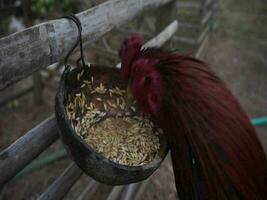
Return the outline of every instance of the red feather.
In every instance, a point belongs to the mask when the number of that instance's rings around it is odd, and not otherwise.
[[[211,70],[205,63],[194,58],[161,51],[153,49],[148,49],[140,52],[133,62],[121,68],[128,67],[130,72],[130,87],[136,100],[141,109],[149,112],[163,130],[167,137],[171,150],[172,159],[176,182],[176,186],[180,199],[206,199],[210,200],[243,199],[251,200],[258,199],[266,199],[267,173],[267,164],[266,157],[254,129],[245,113],[230,91],[225,85]],[[150,85],[146,85],[148,76],[151,81]],[[152,94],[155,97],[156,101],[150,98]]]

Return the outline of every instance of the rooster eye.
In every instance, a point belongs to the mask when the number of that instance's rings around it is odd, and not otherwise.
[[[144,81],[144,85],[148,86],[149,85],[151,84],[152,80],[151,76],[146,76]]]

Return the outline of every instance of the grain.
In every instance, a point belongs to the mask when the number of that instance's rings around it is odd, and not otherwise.
[[[85,83],[81,85],[81,88],[83,88],[87,85]]]
[[[129,107],[131,108],[131,110],[135,112],[136,110],[137,109],[133,106]]]
[[[136,166],[146,164],[152,161],[156,156],[160,146],[159,139],[158,135],[154,133],[154,127],[149,120],[144,118],[138,119],[133,119],[129,117],[124,117],[120,118],[109,118],[105,120],[98,124],[93,125],[93,127],[88,129],[85,136],[85,140],[89,145],[93,147],[95,151],[110,159],[111,160],[120,164],[131,166]]]
[[[80,91],[72,94],[68,94],[66,109],[67,115],[77,135],[79,136],[98,153],[112,161],[123,165],[132,166],[138,166],[146,164],[152,161],[157,155],[160,146],[159,137],[162,133],[150,120],[137,115],[135,105],[127,105],[127,104],[124,98],[125,90],[115,87],[106,88],[103,83],[100,82],[91,75],[90,81],[86,80],[81,81]],[[116,115],[112,117],[107,116],[108,112],[115,109]],[[83,74],[83,72],[77,75],[77,79],[80,79]],[[85,96],[85,90],[87,93],[90,97]]]

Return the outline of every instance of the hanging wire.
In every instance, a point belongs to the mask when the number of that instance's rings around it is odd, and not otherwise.
[[[79,58],[76,63],[78,67],[79,66],[79,62],[82,61],[82,64],[84,68],[86,67],[85,60],[84,62],[84,57],[82,41],[82,28],[81,23],[78,17],[77,17],[73,14],[69,14],[71,15],[64,16],[63,18],[69,19],[73,21],[76,25],[78,29],[78,34],[79,34],[75,43],[71,49],[67,54],[64,60],[64,65],[66,69],[68,66],[68,61],[69,57],[77,46],[80,44],[80,58]]]

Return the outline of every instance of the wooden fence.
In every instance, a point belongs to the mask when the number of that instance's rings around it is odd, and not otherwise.
[[[176,1],[171,5],[167,6],[167,13],[169,9],[177,12],[167,15],[179,20],[179,32],[172,38],[170,48],[178,47],[179,52],[189,54],[187,53],[193,54],[207,43],[208,39],[212,32],[214,11],[218,4],[218,0],[194,0],[196,1],[184,2]],[[59,65],[54,65],[55,67],[49,69],[45,68],[40,72],[41,76],[37,74],[33,78],[33,84],[26,87],[19,91],[14,91],[11,93],[5,94],[7,93],[0,94],[0,106],[5,104],[12,100],[24,95],[30,92],[34,91],[35,102],[39,102],[42,97],[44,86],[55,89],[58,81],[61,74]],[[94,61],[99,63],[99,58],[103,58],[100,62],[113,61],[112,64],[114,64],[114,61],[118,61],[117,51],[118,41],[116,45],[108,43],[108,36],[105,36],[98,39],[98,43],[90,43],[90,49],[94,54],[96,59]],[[138,27],[130,27],[129,25],[117,26],[111,31],[104,35],[121,35],[125,37],[130,34],[137,31],[144,35],[147,38],[151,38],[159,31],[155,29],[156,25],[160,31],[160,26],[155,23],[143,15],[139,15],[140,21],[144,21],[144,25],[148,27],[150,31],[138,30]],[[189,15],[194,15],[196,18],[193,23],[189,21],[182,19],[177,13],[190,10]],[[163,21],[163,27],[166,23],[161,19],[157,19],[157,21]],[[156,18],[155,12],[152,12],[152,17]],[[175,6],[177,9],[170,9],[171,6]],[[146,9],[145,13],[150,13],[148,9]],[[56,79],[56,83],[50,81]],[[161,13],[162,17],[162,9],[159,9]],[[195,33],[194,37],[192,37],[192,33]],[[102,64],[111,64],[110,62]]]
[[[0,90],[30,75],[34,72],[61,60],[73,44],[77,35],[76,28],[70,21],[63,19],[50,21],[31,27],[25,30],[0,39],[0,45],[1,49],[0,56]],[[28,132],[0,153],[0,170],[1,174],[0,181],[0,186],[2,186],[13,177],[58,138],[57,124],[54,116],[52,116]],[[77,15],[81,21],[83,26],[83,37],[86,44],[94,41],[113,28],[131,19],[144,10],[150,8],[157,7],[171,2],[167,0],[154,0],[138,1],[132,0],[128,1],[120,0],[115,0],[107,2],[85,11]],[[40,197],[40,199],[58,199],[62,198],[83,172],[74,164],[71,164],[55,182]],[[119,192],[111,192],[110,195],[115,196]],[[163,40],[153,40],[157,43]],[[162,32],[165,38],[166,32]],[[174,33],[166,35],[171,36]],[[172,25],[177,27],[177,24]]]
[[[174,18],[179,21],[179,30],[174,36],[171,41],[169,48],[177,50],[182,53],[191,54],[196,54],[198,50],[206,44],[210,35],[211,35],[213,28],[213,24],[214,12],[218,5],[218,0],[195,0],[197,1],[183,2],[176,1],[168,8],[166,5],[165,10],[172,19]],[[158,22],[162,22],[165,24],[164,20],[168,20],[163,13],[164,13],[164,9],[160,8],[158,15],[155,15],[155,12],[146,12],[146,14],[141,15],[135,24],[133,23],[121,26],[105,36],[100,40],[98,42],[91,45],[91,50],[95,52],[98,57],[103,58],[115,61],[118,59],[116,50],[118,47],[118,43],[114,43],[113,35],[116,34],[122,35],[124,37],[135,32],[138,32],[145,36],[145,38],[150,38],[157,34],[162,27]],[[175,9],[170,13],[170,7],[175,5]],[[191,19],[189,21],[187,17]]]
[[[22,79],[26,78],[35,72],[45,68],[49,65],[61,61],[72,46],[77,36],[77,31],[75,26],[72,22],[65,19],[57,19],[33,26],[20,32],[16,33],[0,39],[0,91]],[[182,4],[177,3],[174,7],[175,2],[170,0],[127,0],[111,0],[77,14],[83,26],[83,37],[85,44],[90,44],[100,38],[106,33],[132,19],[144,11],[160,7],[162,14],[158,16],[155,25],[157,30],[163,30],[145,45],[154,46],[161,46],[175,34],[178,24],[173,14],[176,10],[177,6],[191,7],[195,8],[197,5],[191,5],[186,3]],[[0,188],[2,187],[34,159],[54,142],[58,139],[58,127],[54,115],[53,115],[36,126],[0,153]],[[44,193],[38,199],[61,199],[78,179],[82,174],[82,172],[73,162]],[[133,196],[141,196],[148,181],[144,182],[125,186],[117,186],[113,188],[107,199],[110,200],[117,199],[123,193],[123,199],[133,199]],[[85,188],[81,196],[85,194],[90,190],[91,194],[99,184],[95,181],[91,181]],[[205,37],[201,35],[201,41],[203,41]]]

